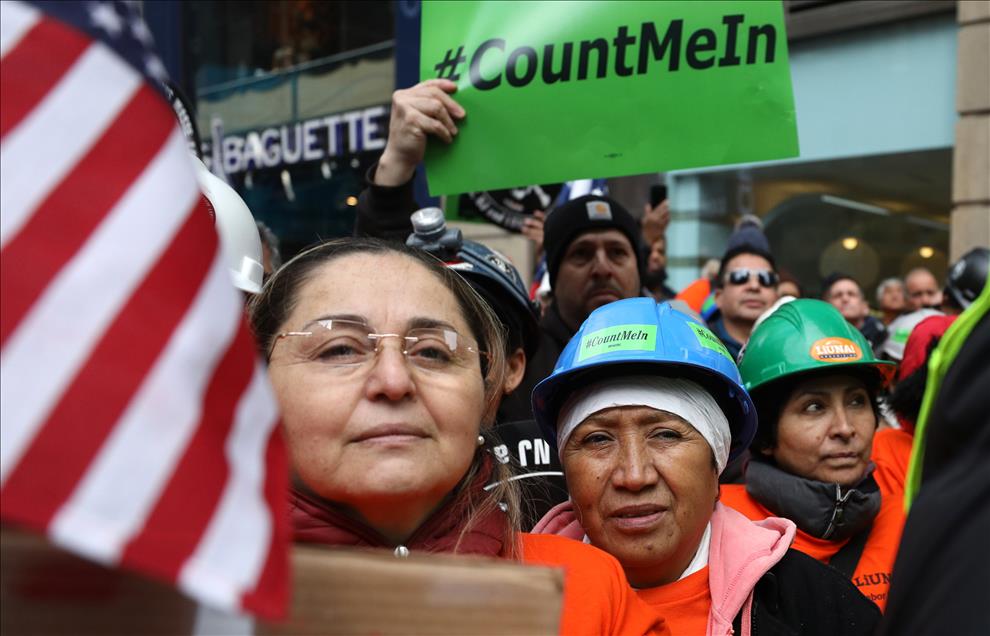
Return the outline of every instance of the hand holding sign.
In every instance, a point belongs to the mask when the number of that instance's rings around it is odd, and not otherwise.
[[[798,154],[795,113],[787,57],[787,44],[782,3],[757,0],[729,2],[423,2],[420,77],[438,77],[458,83],[458,101],[473,114],[470,122],[462,122],[457,144],[429,144],[425,161],[432,195],[512,188],[534,183],[549,183],[790,157]]]
[[[456,83],[443,79],[424,81],[408,89],[394,91],[389,127],[389,137],[374,177],[375,184],[387,186],[402,185],[410,180],[418,163],[423,160],[428,136],[432,135],[449,144],[459,132],[455,120],[463,119],[466,113],[448,94],[456,91]]]

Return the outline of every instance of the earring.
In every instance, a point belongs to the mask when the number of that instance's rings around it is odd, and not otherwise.
[[[477,446],[482,447],[480,446],[484,446],[485,442],[485,440],[484,436],[479,434],[477,438]]]

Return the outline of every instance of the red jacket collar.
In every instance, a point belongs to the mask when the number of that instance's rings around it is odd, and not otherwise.
[[[508,520],[505,514],[497,508],[479,520],[467,532],[461,532],[470,512],[470,504],[467,498],[448,498],[403,544],[407,549],[428,552],[453,552],[497,557],[502,553]],[[377,548],[396,548],[373,528],[349,515],[329,502],[293,487],[290,492],[290,513],[295,542],[342,546]],[[489,462],[471,484],[472,500],[484,495],[483,488],[491,471]]]

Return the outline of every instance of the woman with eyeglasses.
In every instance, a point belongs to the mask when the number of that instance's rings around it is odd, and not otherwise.
[[[745,485],[722,485],[721,501],[755,520],[780,516],[794,521],[798,527],[793,547],[840,571],[882,610],[885,606],[891,573],[904,522],[901,492],[884,492],[873,477],[872,446],[878,420],[877,393],[892,377],[896,365],[876,359],[866,338],[828,303],[804,298],[782,304],[757,324],[742,354],[739,365],[742,378],[755,403],[759,419],[758,431],[750,447],[750,461],[745,470]]]
[[[269,374],[280,405],[293,472],[291,509],[296,541],[329,545],[390,549],[400,558],[414,551],[488,555],[566,568],[562,633],[617,634],[666,633],[661,618],[632,594],[615,559],[586,545],[519,533],[519,499],[515,484],[503,475],[496,488],[484,489],[506,466],[492,459],[484,436],[493,419],[505,372],[503,335],[492,311],[458,275],[425,252],[368,239],[327,241],[296,256],[273,275],[251,306],[252,326],[269,363]]]

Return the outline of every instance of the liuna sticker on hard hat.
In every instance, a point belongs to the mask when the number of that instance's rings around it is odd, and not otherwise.
[[[591,357],[619,351],[654,351],[656,346],[656,325],[636,324],[625,324],[606,328],[584,335],[581,340],[578,353],[578,363]]]
[[[823,362],[850,362],[860,360],[863,356],[861,348],[854,342],[848,339],[839,337],[831,337],[820,339],[813,343],[809,353],[813,359]]]
[[[699,342],[702,346],[718,352],[734,362],[732,356],[718,337],[705,327],[695,323],[688,321],[686,323],[694,332]]]

